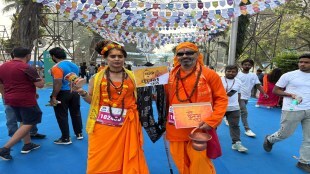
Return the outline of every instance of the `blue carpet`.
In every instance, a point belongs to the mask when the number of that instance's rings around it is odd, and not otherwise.
[[[291,137],[284,141],[276,144],[271,153],[267,153],[263,150],[262,145],[265,135],[275,132],[279,127],[280,113],[280,109],[254,108],[256,100],[252,99],[248,104],[249,118],[249,123],[253,131],[257,134],[257,138],[250,138],[244,135],[244,131],[241,127],[241,139],[243,144],[249,149],[248,153],[242,154],[232,150],[228,127],[223,124],[218,128],[218,132],[223,150],[223,156],[213,161],[218,174],[297,174],[304,172],[295,167],[296,161],[292,156],[299,156],[299,149],[302,139],[302,132],[300,126]],[[72,127],[71,128],[71,135],[73,144],[68,146],[56,145],[52,142],[60,136],[60,131],[57,124],[52,107],[46,107],[45,105],[49,99],[51,88],[38,90],[40,97],[38,100],[43,113],[42,123],[38,125],[40,133],[47,134],[47,138],[42,140],[32,140],[36,143],[40,144],[41,148],[28,154],[21,154],[20,151],[23,144],[20,142],[13,147],[11,154],[14,160],[8,161],[2,161],[0,158],[0,174],[80,174],[84,174],[86,170],[87,148],[87,136],[84,132],[84,139],[81,141],[74,138]],[[169,168],[164,143],[162,139],[153,144],[145,133],[145,154],[151,174],[169,174]],[[7,135],[6,122],[3,105],[0,102],[0,146],[3,146],[9,138]],[[89,105],[82,100],[81,112],[82,112],[84,127],[86,120],[86,116],[88,111]],[[174,173],[178,173],[174,165],[172,166]]]

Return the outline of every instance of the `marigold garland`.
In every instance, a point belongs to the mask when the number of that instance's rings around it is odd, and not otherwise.
[[[109,44],[106,46],[102,48],[101,55],[104,55],[104,53],[112,49],[117,48],[122,49],[123,47],[121,45],[113,43],[112,43],[110,44]]]

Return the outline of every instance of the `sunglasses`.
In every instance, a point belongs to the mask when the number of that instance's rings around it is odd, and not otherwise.
[[[176,55],[179,57],[183,56],[184,54],[188,56],[191,56],[195,54],[197,52],[193,51],[188,51],[186,52],[178,52]]]

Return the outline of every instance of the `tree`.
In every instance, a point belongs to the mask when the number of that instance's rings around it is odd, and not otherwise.
[[[16,11],[17,12],[13,15],[16,20],[12,27],[11,42],[10,46],[11,44],[13,47],[20,46],[24,46],[29,48],[32,49],[34,45],[33,46],[33,41],[38,38],[39,30],[39,24],[38,15],[42,9],[43,5],[32,1],[33,0],[6,0],[8,1],[4,1],[10,3],[3,9],[7,10],[12,9],[15,5]]]
[[[283,52],[273,59],[273,61],[278,68],[281,68],[282,72],[284,73],[298,69],[298,59],[299,55],[295,52]]]

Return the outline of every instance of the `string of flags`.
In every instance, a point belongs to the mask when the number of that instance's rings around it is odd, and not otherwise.
[[[122,1],[92,0],[33,0],[35,1],[56,10],[67,18],[85,24],[87,28],[96,32],[104,37],[118,42],[129,43],[137,43],[142,39],[152,44],[161,45],[172,43],[177,43],[185,41],[204,42],[210,39],[217,33],[226,30],[231,23],[232,19],[241,15],[252,15],[260,12],[266,9],[273,9],[285,3],[288,0],[223,0],[191,1],[187,2],[171,1],[169,3],[145,1]],[[186,33],[179,33],[180,30],[189,31]],[[242,2],[249,5],[238,6]],[[167,30],[168,34],[163,33]]]

